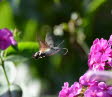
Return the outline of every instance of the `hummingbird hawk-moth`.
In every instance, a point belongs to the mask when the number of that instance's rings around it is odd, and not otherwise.
[[[40,41],[39,44],[40,42],[40,47],[39,51],[34,54],[33,57],[33,58],[37,59],[49,56],[53,55],[61,51],[61,50],[65,50],[67,51],[63,54],[65,55],[68,51],[68,49],[66,48],[62,48],[58,47],[64,42],[63,40],[60,44],[59,43],[56,47],[54,41],[53,42],[53,37],[49,34],[47,34],[45,40],[46,41]]]

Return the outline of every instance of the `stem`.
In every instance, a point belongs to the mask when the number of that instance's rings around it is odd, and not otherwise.
[[[9,82],[7,74],[5,68],[4,64],[4,60],[2,58],[2,54],[0,54],[1,64],[1,65],[3,69],[4,73],[7,83],[8,87],[8,91],[9,97],[11,97],[10,86],[10,82]]]
[[[7,74],[5,69],[4,62],[1,57],[2,66],[5,76],[8,86],[9,90],[10,88],[10,82],[9,82]]]

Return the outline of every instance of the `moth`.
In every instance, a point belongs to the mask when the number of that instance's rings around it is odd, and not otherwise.
[[[66,55],[68,51],[68,49],[66,48],[60,48],[60,45],[64,42],[63,40],[60,44],[59,43],[56,47],[53,39],[53,36],[51,34],[47,34],[45,40],[46,41],[40,41],[39,44],[40,42],[40,47],[39,51],[34,54],[33,57],[35,59],[43,58],[44,57],[51,56],[63,50],[65,50],[67,51],[63,54]]]

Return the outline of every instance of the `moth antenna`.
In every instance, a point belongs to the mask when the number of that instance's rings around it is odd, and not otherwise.
[[[64,44],[64,39],[60,44],[56,45],[59,47],[63,42]]]
[[[63,50],[67,50],[66,51],[63,55],[66,55],[68,53],[68,49],[66,48],[62,48]]]

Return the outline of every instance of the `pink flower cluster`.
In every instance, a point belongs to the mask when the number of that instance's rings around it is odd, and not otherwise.
[[[92,85],[88,88],[87,89],[84,94],[85,97],[112,97],[112,86],[105,85],[107,84],[104,82],[98,82],[100,83],[96,83],[95,85]]]
[[[112,43],[112,35],[111,35],[109,40],[102,39],[104,38],[94,40],[93,45],[91,47],[89,55],[88,62],[89,69],[96,70],[101,70],[110,69],[111,66],[112,68],[112,47],[111,49]]]
[[[65,82],[63,87],[62,88],[62,89],[59,94],[59,97],[73,97],[77,95],[81,92],[82,86],[82,85],[77,82],[76,82],[70,87],[69,88],[69,83],[67,82]]]
[[[107,74],[108,72],[103,70],[110,70],[112,67],[112,47],[111,49],[112,43],[112,35],[111,35],[109,40],[102,39],[104,38],[94,40],[93,45],[91,47],[90,52],[88,58],[88,63],[89,69],[84,75],[79,78],[79,82],[75,82],[70,88],[68,82],[65,82],[63,88],[62,86],[62,90],[59,92],[59,96],[57,97],[112,97],[112,85],[107,85],[105,81],[109,79],[112,79],[112,75]],[[81,95],[82,93],[83,91],[83,95]],[[111,72],[110,74],[112,74]]]

